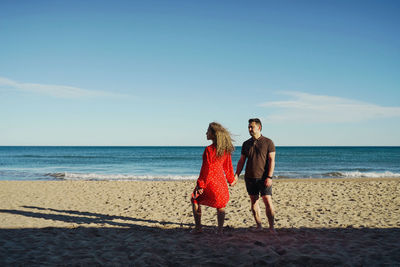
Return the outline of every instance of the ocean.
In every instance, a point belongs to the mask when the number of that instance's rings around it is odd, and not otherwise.
[[[0,180],[193,180],[197,179],[202,162],[202,155],[205,147],[100,147],[86,146],[73,147],[55,146],[0,146]],[[400,147],[277,147],[275,178],[338,178],[361,177],[400,177]],[[232,157],[234,169],[240,156],[241,147],[237,147]]]

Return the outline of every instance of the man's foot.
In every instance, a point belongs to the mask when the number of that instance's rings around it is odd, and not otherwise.
[[[195,228],[189,231],[191,232],[189,233],[194,234],[201,234],[202,233],[202,229],[200,228]]]
[[[277,235],[277,230],[276,232],[275,228],[269,228],[269,233],[273,235]]]

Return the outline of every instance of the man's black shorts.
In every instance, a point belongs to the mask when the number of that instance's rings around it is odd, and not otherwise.
[[[270,187],[266,187],[265,184],[265,179],[245,178],[246,188],[249,195],[260,195],[262,196],[267,195],[271,195],[272,197],[272,184]]]

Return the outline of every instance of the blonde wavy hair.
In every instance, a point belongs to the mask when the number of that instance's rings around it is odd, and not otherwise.
[[[235,149],[232,143],[233,140],[229,131],[220,124],[216,122],[212,122],[208,125],[210,130],[213,135],[213,141],[216,146],[217,153],[217,157],[220,157],[225,154],[223,153],[227,153],[231,154],[234,150]]]

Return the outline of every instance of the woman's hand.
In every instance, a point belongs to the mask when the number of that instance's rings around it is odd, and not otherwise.
[[[228,184],[233,187],[234,186],[235,186],[238,180],[238,176],[239,175],[235,174],[234,181],[232,183]]]
[[[199,195],[203,194],[204,190],[205,189],[201,188],[197,187],[196,189]]]

